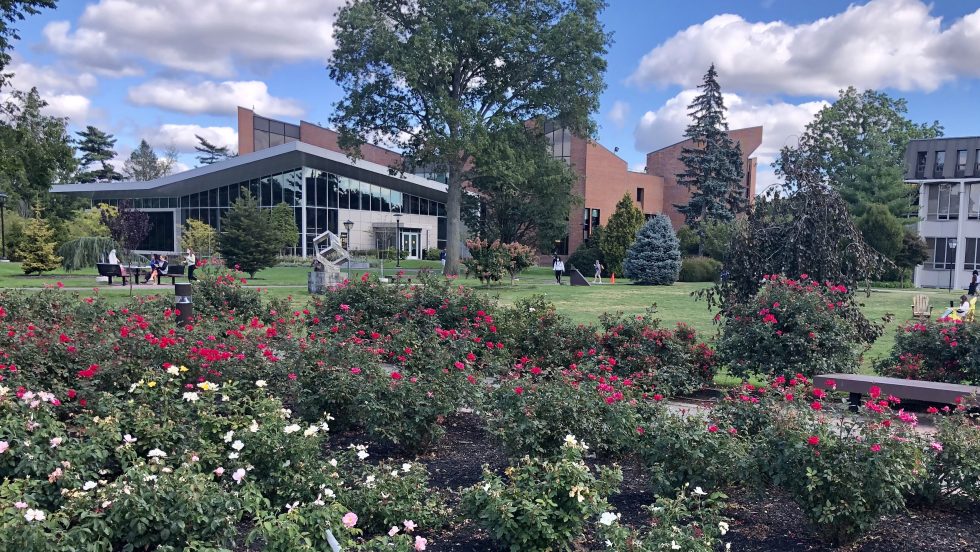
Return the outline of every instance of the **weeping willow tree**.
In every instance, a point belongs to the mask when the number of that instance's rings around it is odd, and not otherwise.
[[[58,248],[57,254],[62,258],[61,264],[63,269],[69,272],[93,266],[105,260],[109,251],[118,247],[116,241],[108,237],[81,237],[66,242]]]

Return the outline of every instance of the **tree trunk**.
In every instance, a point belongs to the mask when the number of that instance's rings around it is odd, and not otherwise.
[[[447,213],[446,262],[444,269],[444,276],[458,276],[460,266],[462,222],[460,217],[462,194],[462,170],[459,163],[452,163],[448,171],[448,194],[446,206]]]

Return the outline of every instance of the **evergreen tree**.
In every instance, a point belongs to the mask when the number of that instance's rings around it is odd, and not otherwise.
[[[109,162],[116,157],[116,153],[113,149],[117,140],[113,136],[93,126],[89,125],[86,130],[75,132],[82,139],[76,141],[78,150],[83,153],[80,163],[81,171],[78,176],[79,182],[106,182],[122,180],[122,175],[117,172]],[[89,170],[94,164],[94,168]]]
[[[624,261],[624,275],[638,284],[649,285],[671,285],[676,282],[679,276],[681,265],[680,243],[667,216],[660,214],[653,217],[641,228]]]
[[[225,259],[228,266],[236,267],[252,277],[261,269],[275,266],[281,243],[270,221],[270,217],[260,211],[258,202],[247,189],[243,189],[242,194],[231,206],[230,210],[223,217],[221,223],[222,232],[218,235],[218,250]]]
[[[218,146],[212,143],[205,138],[199,135],[194,135],[200,144],[195,146],[195,150],[200,153],[197,157],[198,162],[202,165],[212,164],[234,156],[229,150],[229,146]]]
[[[54,233],[46,220],[41,217],[41,210],[39,206],[35,206],[35,215],[26,226],[23,239],[18,247],[17,254],[22,260],[22,269],[25,275],[38,274],[56,269],[60,266],[61,258],[55,254],[55,244]]]
[[[135,181],[149,181],[163,176],[165,165],[145,139],[140,142],[138,147],[131,153],[130,158],[124,163],[123,173],[125,177]]]
[[[717,81],[717,75],[713,63],[698,88],[703,91],[692,101],[689,107],[692,120],[685,133],[685,137],[693,140],[693,147],[683,147],[680,159],[686,167],[684,172],[677,175],[678,182],[692,192],[688,205],[675,205],[685,216],[686,224],[700,233],[700,226],[706,221],[732,221],[737,214],[746,210],[748,204],[743,183],[744,171],[740,144],[733,141],[729,135],[721,89]]]
[[[867,244],[873,248],[886,258],[894,260],[901,250],[905,232],[901,222],[889,210],[885,205],[872,204],[867,210],[864,216],[859,219],[858,226]]]
[[[298,237],[299,231],[295,219],[294,208],[283,202],[281,202],[268,212],[269,221],[276,236],[279,246],[280,251],[289,247],[295,247],[298,241]]]
[[[607,270],[611,273],[622,274],[624,270],[622,264],[628,249],[635,240],[637,233],[644,223],[644,215],[636,206],[630,195],[626,194],[618,203],[615,211],[610,217],[602,232],[600,240],[600,246]]]

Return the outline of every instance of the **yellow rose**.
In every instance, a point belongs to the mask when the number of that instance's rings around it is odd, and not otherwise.
[[[156,381],[151,381],[147,383],[147,386],[150,388],[156,387],[157,383]]]

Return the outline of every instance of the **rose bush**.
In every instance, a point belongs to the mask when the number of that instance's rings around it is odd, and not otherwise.
[[[980,383],[980,353],[976,350],[980,343],[980,333],[975,324],[965,324],[961,321],[946,319],[939,320],[912,321],[900,326],[896,331],[894,344],[890,356],[877,362],[875,366],[875,371],[884,376],[954,383]]]

